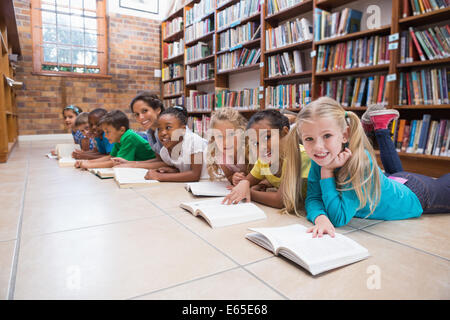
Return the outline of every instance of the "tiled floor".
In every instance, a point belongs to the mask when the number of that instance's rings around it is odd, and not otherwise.
[[[113,180],[101,180],[90,173],[69,168],[59,168],[55,161],[43,156],[55,145],[55,141],[35,141],[17,144],[8,162],[0,166],[0,298],[5,299],[450,299],[450,214],[422,216],[418,219],[389,222],[355,219],[348,225],[337,229],[367,248],[372,255],[366,260],[313,277],[301,268],[285,259],[275,256],[244,238],[248,227],[279,226],[294,223],[311,224],[304,218],[279,214],[277,210],[261,206],[267,214],[267,220],[214,229],[200,218],[196,218],[178,207],[180,201],[193,199],[193,195],[185,191],[181,183],[164,183],[159,186],[140,189],[118,189]]]

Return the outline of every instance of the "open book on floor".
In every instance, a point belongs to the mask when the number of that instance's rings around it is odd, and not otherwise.
[[[145,176],[148,170],[139,168],[114,168],[114,178],[120,188],[129,188],[136,187],[151,186],[160,182],[156,180],[145,180]]]
[[[265,219],[266,215],[263,210],[262,210],[254,204],[250,202],[243,202],[233,205],[229,205],[221,204],[223,198],[214,198],[212,199],[181,203],[180,207],[189,211],[195,216],[201,215],[213,228],[220,227],[252,221],[256,220]]]
[[[215,196],[222,197],[227,195],[231,192],[226,187],[231,184],[227,181],[202,181],[198,182],[186,183],[185,188],[188,191],[192,192],[193,195],[200,196]]]
[[[99,178],[104,179],[114,178],[114,169],[112,168],[92,168],[88,170],[88,171],[94,174],[99,177]]]
[[[307,270],[314,276],[320,273],[365,259],[369,256],[368,250],[346,236],[336,233],[334,238],[326,234],[320,238],[312,238],[312,233],[306,233],[307,228],[299,224],[288,225],[288,226],[268,228],[248,228],[254,232],[246,235],[246,238],[252,241],[277,255],[281,255],[291,260]]]
[[[55,148],[56,154],[57,154],[58,164],[61,167],[74,167],[74,165],[76,161],[76,159],[72,158],[72,153],[76,150],[80,150],[80,146],[76,144],[57,144]]]

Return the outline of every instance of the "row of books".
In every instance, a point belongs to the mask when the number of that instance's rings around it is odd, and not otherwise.
[[[169,108],[175,106],[184,106],[184,96],[182,96],[180,97],[168,99],[164,99],[163,104],[164,104],[164,108]]]
[[[166,38],[174,34],[183,30],[183,17],[177,17],[170,21],[168,21],[163,29],[163,38]]]
[[[198,42],[197,44],[191,47],[186,48],[185,55],[185,62],[186,64],[206,57],[212,54],[212,51],[207,43],[202,42]]]
[[[217,57],[217,70],[220,71],[232,70],[237,68],[251,65],[256,64],[259,60],[261,52],[260,48],[250,49],[243,48],[242,50],[237,50],[227,53],[222,54]]]
[[[195,3],[191,10],[186,10],[186,26],[188,26],[192,24],[200,21],[206,16],[214,12],[215,8],[215,1],[213,0],[202,0],[198,3]]]
[[[424,68],[419,71],[415,71],[400,73],[399,78],[399,105],[426,105],[447,104],[449,103],[450,85],[450,68],[432,68],[426,69]]]
[[[186,43],[192,41],[201,37],[213,31],[214,29],[214,20],[210,18],[198,22],[191,25],[185,28],[185,39]]]
[[[274,86],[269,86],[265,88],[265,104],[266,108],[300,108],[307,105],[311,100],[311,87],[310,83],[298,83],[294,84],[285,84]]]
[[[226,88],[216,88],[216,100],[216,108],[228,107],[232,107],[241,110],[246,110],[259,109],[259,88],[246,88],[240,91],[233,91]]]
[[[252,22],[248,22],[247,24],[239,26],[235,28],[229,29],[219,34],[219,49],[220,51],[224,50],[228,50],[238,46],[244,43],[255,39],[258,37],[258,33],[261,27],[260,27],[259,23]]]
[[[163,43],[163,59],[166,59],[174,57],[183,54],[184,48],[184,43],[183,39],[179,39],[181,40],[170,43]]]
[[[291,52],[284,51],[286,52],[267,57],[268,67],[268,76],[271,77],[293,74],[294,73],[300,73],[305,71],[304,66],[304,53],[298,50],[295,50]]]
[[[241,0],[241,1],[217,13],[217,29],[219,30],[224,28],[231,27],[240,23],[240,20],[255,14],[260,11],[260,0]]]
[[[183,72],[184,70],[183,65],[176,63],[172,63],[174,64],[170,64],[166,67],[162,69],[162,81],[164,81],[183,76]]]
[[[207,80],[215,78],[214,77],[214,72],[213,63],[202,63],[192,67],[191,66],[187,66],[186,71],[186,83],[189,84],[195,82]]]
[[[164,84],[164,95],[166,96],[178,94],[182,92],[184,88],[184,85],[183,80],[176,80],[176,81],[165,83]]]
[[[445,8],[450,6],[450,0],[410,0],[408,4],[408,0],[403,0],[403,8],[402,17],[406,17],[410,16],[412,11],[412,15],[418,15]]]
[[[366,106],[372,104],[380,104],[387,105],[386,75],[376,75],[378,76],[362,77],[348,77],[344,79],[340,79],[328,81],[321,81],[319,88],[319,96],[327,96],[332,98],[339,102],[343,107],[357,107]]]
[[[317,50],[317,57],[316,72],[343,70],[344,69],[355,68],[389,63],[388,36],[372,36],[339,43],[332,45],[320,45]]]
[[[274,14],[280,11],[284,10],[293,6],[297,4],[306,1],[304,0],[267,0],[267,14],[270,15]]]
[[[189,117],[187,123],[188,128],[192,130],[195,133],[204,138],[207,138],[207,133],[209,128],[210,122],[210,116],[206,115],[202,115],[201,117]]]
[[[398,153],[399,152],[403,152],[430,155],[439,156],[450,156],[450,152],[449,148],[450,140],[449,134],[450,130],[450,119],[431,120],[431,114],[424,114],[422,120],[413,120],[409,121],[405,119],[399,119],[394,123],[392,128],[394,132],[393,139]]]
[[[214,105],[214,100],[215,94],[213,93],[208,93],[202,92],[195,90],[190,90],[189,95],[190,96],[186,98],[186,107],[187,111],[191,112],[194,111],[211,111]]]
[[[314,8],[314,40],[317,41],[344,35],[360,31],[361,25],[362,12],[360,11],[348,8],[344,8],[341,12],[336,12],[332,13],[318,8]]]
[[[410,38],[410,43],[413,42],[421,61],[439,59],[450,57],[450,25],[447,25],[439,27],[429,28],[426,30],[418,31],[414,31],[413,27],[409,27],[409,38],[408,33],[402,32],[401,37],[401,57],[404,50],[409,54],[409,49],[407,52],[407,40]],[[413,58],[413,55],[406,55],[405,59],[409,58],[409,59]]]
[[[285,46],[293,43],[297,43],[309,40],[312,40],[313,34],[312,36],[313,31],[311,23],[307,19],[303,18],[299,19],[284,22],[275,28],[270,28],[266,29],[266,50]]]

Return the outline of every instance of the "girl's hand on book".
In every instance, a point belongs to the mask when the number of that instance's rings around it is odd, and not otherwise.
[[[318,236],[319,238],[323,236],[323,234],[328,234],[332,237],[336,236],[335,235],[335,229],[328,217],[322,214],[318,216],[315,220],[315,224],[314,226],[307,229],[307,233],[312,233],[312,237],[314,238]]]
[[[235,172],[232,177],[232,184],[235,186],[241,181],[246,178],[246,175],[242,172]]]
[[[119,157],[115,157],[111,158],[112,162],[113,160],[114,166],[128,163],[129,161],[125,159]]]
[[[73,150],[72,157],[75,159],[81,159],[82,150],[75,150],[74,152]]]
[[[147,173],[144,178],[147,180],[159,180],[161,177],[161,175],[157,170],[151,169],[147,171]]]
[[[83,160],[77,160],[74,165],[75,168],[81,168],[81,167]]]
[[[222,204],[236,204],[240,202],[241,200],[246,199],[247,203],[251,201],[250,192],[250,182],[247,180],[241,180],[238,185],[234,187],[230,193],[223,199]]]
[[[255,184],[252,188],[251,186],[251,190],[255,191],[264,192],[265,192],[268,187],[268,185],[264,183],[260,183],[256,185]]]

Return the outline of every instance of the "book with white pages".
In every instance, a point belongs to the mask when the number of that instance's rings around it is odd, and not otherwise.
[[[257,220],[266,219],[266,214],[256,205],[250,202],[241,202],[237,204],[230,205],[222,204],[224,197],[212,199],[181,203],[180,207],[190,212],[195,216],[199,215],[207,221],[212,228],[221,227],[253,221]]]
[[[253,233],[246,234],[246,238],[255,243],[272,252],[276,255],[281,255],[294,262],[310,272],[313,276],[326,271],[356,262],[366,258],[369,256],[368,250],[357,243],[353,240],[341,234],[336,233],[334,238],[326,234],[321,237],[312,238],[312,233],[306,233],[307,228],[299,224],[294,224],[281,227],[261,228],[249,228]]]
[[[104,179],[114,178],[114,169],[112,168],[92,168],[88,170],[88,171],[94,174],[99,177],[99,178]]]
[[[148,171],[147,169],[137,168],[113,168],[114,172],[114,178],[120,188],[142,187],[155,185],[160,182],[156,180],[145,180],[145,176]]]
[[[227,181],[201,181],[199,182],[185,183],[185,190],[192,192],[193,195],[198,196],[210,196],[223,197],[229,194],[231,192],[226,188],[231,184]]]
[[[57,144],[55,148],[56,153],[57,155],[58,163],[59,167],[74,167],[76,161],[77,160],[72,157],[72,153],[76,150],[80,150],[80,146],[76,144]]]

